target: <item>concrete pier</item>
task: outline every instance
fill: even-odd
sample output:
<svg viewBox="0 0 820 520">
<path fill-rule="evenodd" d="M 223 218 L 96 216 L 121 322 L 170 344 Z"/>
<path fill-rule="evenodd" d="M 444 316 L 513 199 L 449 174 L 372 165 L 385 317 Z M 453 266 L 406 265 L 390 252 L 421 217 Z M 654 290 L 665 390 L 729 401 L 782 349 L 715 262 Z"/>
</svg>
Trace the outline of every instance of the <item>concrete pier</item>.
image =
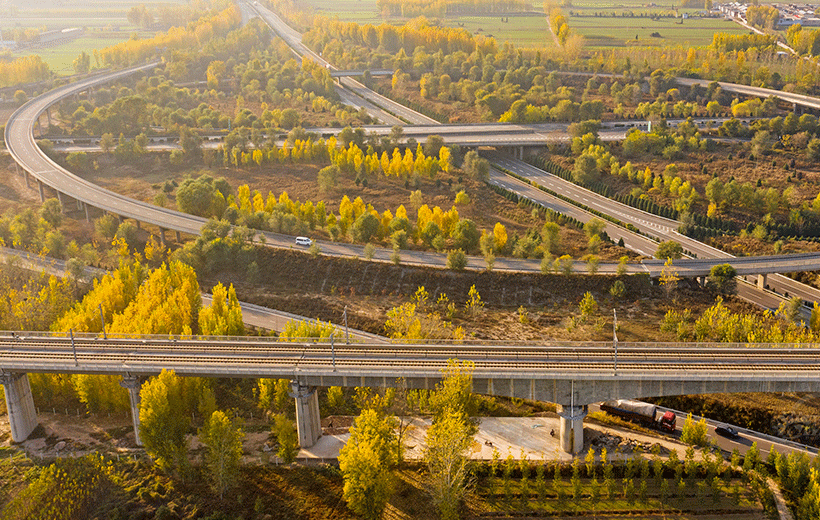
<svg viewBox="0 0 820 520">
<path fill-rule="evenodd" d="M 23 373 L 2 373 L 0 377 L 0 384 L 3 385 L 11 432 L 12 440 L 17 443 L 25 441 L 38 425 L 35 407 L 27 374 Z"/>
<path fill-rule="evenodd" d="M 140 424 L 139 413 L 140 415 L 140 391 L 145 378 L 137 376 L 123 376 L 123 380 L 119 384 L 129 391 L 130 404 L 136 444 L 141 447 L 142 445 L 139 428 Z"/>
<path fill-rule="evenodd" d="M 296 403 L 296 415 L 297 429 L 300 447 L 304 448 L 308 448 L 314 445 L 321 435 L 320 413 L 319 409 L 317 388 L 311 386 L 303 385 L 296 381 L 291 381 L 291 385 L 292 391 L 289 395 L 294 398 Z"/>
<path fill-rule="evenodd" d="M 580 406 L 558 405 L 559 410 L 558 413 L 560 419 L 559 426 L 559 442 L 562 452 L 573 454 L 578 454 L 582 449 L 584 444 L 583 425 L 583 420 L 587 413 L 587 406 Z"/>
</svg>

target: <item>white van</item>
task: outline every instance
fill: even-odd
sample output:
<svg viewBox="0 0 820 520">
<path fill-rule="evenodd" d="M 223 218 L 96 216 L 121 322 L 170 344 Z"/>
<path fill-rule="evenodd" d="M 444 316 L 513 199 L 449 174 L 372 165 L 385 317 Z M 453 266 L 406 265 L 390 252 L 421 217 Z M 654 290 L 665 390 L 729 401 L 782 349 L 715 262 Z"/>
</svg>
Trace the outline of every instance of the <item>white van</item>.
<svg viewBox="0 0 820 520">
<path fill-rule="evenodd" d="M 312 245 L 312 241 L 310 238 L 306 237 L 299 236 L 295 238 L 295 243 L 296 245 L 305 246 L 310 246 Z"/>
</svg>

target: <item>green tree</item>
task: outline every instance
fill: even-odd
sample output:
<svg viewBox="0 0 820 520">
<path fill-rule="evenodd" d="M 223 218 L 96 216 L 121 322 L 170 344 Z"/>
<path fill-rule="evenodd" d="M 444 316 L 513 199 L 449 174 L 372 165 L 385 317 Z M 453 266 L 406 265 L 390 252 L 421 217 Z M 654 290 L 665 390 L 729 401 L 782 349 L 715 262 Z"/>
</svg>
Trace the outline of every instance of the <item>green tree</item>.
<svg viewBox="0 0 820 520">
<path fill-rule="evenodd" d="M 279 414 L 274 417 L 273 431 L 277 438 L 278 445 L 277 456 L 286 464 L 290 464 L 295 460 L 300 448 L 299 446 L 297 430 L 292 421 L 285 414 Z"/>
<path fill-rule="evenodd" d="M 681 244 L 675 241 L 669 240 L 670 241 L 665 241 L 659 244 L 655 254 L 655 258 L 660 259 L 680 259 L 683 255 L 683 248 Z"/>
<path fill-rule="evenodd" d="M 443 520 L 453 520 L 459 518 L 459 507 L 467 489 L 469 476 L 468 453 L 473 441 L 474 428 L 463 414 L 451 408 L 447 408 L 445 412 L 437 417 L 434 423 L 428 430 L 426 440 L 425 461 L 428 468 L 428 490 Z"/>
<path fill-rule="evenodd" d="M 461 271 L 465 269 L 467 265 L 468 260 L 463 250 L 459 249 L 454 249 L 447 252 L 446 268 L 457 271 Z"/>
<path fill-rule="evenodd" d="M 62 206 L 56 198 L 50 198 L 43 202 L 40 211 L 40 217 L 48 223 L 54 229 L 58 228 L 62 222 Z"/>
<path fill-rule="evenodd" d="M 364 243 L 368 242 L 371 238 L 377 234 L 379 228 L 380 222 L 376 216 L 369 212 L 365 212 L 357 218 L 353 225 L 353 238 L 358 242 Z"/>
<path fill-rule="evenodd" d="M 337 186 L 339 177 L 341 173 L 339 166 L 335 164 L 320 169 L 317 175 L 317 181 L 321 190 L 328 191 Z"/>
<path fill-rule="evenodd" d="M 812 161 L 816 161 L 820 160 L 820 139 L 816 138 L 812 138 L 809 142 L 806 147 L 806 155 L 808 159 Z"/>
<path fill-rule="evenodd" d="M 715 290 L 721 294 L 733 294 L 737 291 L 736 269 L 729 264 L 714 265 L 710 270 L 710 273 L 707 278 L 707 286 Z"/>
<path fill-rule="evenodd" d="M 587 153 L 584 153 L 576 159 L 572 172 L 572 178 L 574 182 L 581 184 L 588 184 L 597 181 L 600 176 L 596 156 Z"/>
<path fill-rule="evenodd" d="M 594 217 L 586 223 L 585 223 L 583 228 L 585 233 L 588 238 L 599 237 L 606 227 L 606 223 L 602 219 Z"/>
<path fill-rule="evenodd" d="M 239 469 L 242 455 L 242 441 L 245 435 L 242 429 L 232 421 L 228 417 L 223 411 L 214 411 L 203 428 L 199 432 L 200 440 L 207 450 L 206 459 L 211 480 L 214 490 L 218 493 L 221 501 L 226 490 L 235 479 Z"/>
<path fill-rule="evenodd" d="M 80 74 L 84 74 L 89 72 L 90 68 L 90 56 L 83 50 L 75 59 L 72 64 L 75 73 Z"/>
<path fill-rule="evenodd" d="M 454 245 L 457 249 L 461 249 L 468 253 L 474 252 L 478 248 L 480 237 L 480 233 L 475 223 L 469 219 L 463 219 L 456 224 L 453 230 L 452 236 Z"/>
<path fill-rule="evenodd" d="M 477 180 L 484 181 L 488 180 L 490 167 L 489 162 L 485 159 L 481 158 L 475 150 L 471 150 L 465 154 L 462 168 L 467 175 Z"/>
<path fill-rule="evenodd" d="M 164 370 L 157 376 L 153 377 L 143 384 L 140 392 L 139 429 L 140 437 L 147 452 L 162 470 L 168 472 L 182 469 L 187 466 L 187 445 L 186 433 L 190 425 L 190 417 L 187 406 L 183 399 L 183 384 L 173 371 Z"/>
<path fill-rule="evenodd" d="M 116 142 L 112 133 L 104 133 L 101 137 L 100 142 L 100 146 L 104 153 L 108 153 L 116 146 Z"/>
</svg>

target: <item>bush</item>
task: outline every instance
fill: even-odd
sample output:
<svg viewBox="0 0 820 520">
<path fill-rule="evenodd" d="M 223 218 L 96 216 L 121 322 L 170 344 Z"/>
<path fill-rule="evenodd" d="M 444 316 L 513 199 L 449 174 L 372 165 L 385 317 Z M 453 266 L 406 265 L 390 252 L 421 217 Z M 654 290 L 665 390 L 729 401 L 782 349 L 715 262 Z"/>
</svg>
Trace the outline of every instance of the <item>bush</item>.
<svg viewBox="0 0 820 520">
<path fill-rule="evenodd" d="M 708 429 L 706 419 L 701 418 L 696 424 L 691 413 L 689 413 L 683 426 L 680 438 L 682 442 L 703 447 L 707 445 L 708 439 Z"/>
<path fill-rule="evenodd" d="M 447 268 L 453 270 L 460 271 L 465 269 L 467 265 L 467 257 L 463 250 L 459 249 L 455 249 L 448 252 L 446 264 Z"/>
<path fill-rule="evenodd" d="M 616 280 L 611 286 L 609 290 L 610 294 L 614 297 L 619 298 L 624 295 L 626 291 L 625 284 L 620 280 Z"/>
</svg>

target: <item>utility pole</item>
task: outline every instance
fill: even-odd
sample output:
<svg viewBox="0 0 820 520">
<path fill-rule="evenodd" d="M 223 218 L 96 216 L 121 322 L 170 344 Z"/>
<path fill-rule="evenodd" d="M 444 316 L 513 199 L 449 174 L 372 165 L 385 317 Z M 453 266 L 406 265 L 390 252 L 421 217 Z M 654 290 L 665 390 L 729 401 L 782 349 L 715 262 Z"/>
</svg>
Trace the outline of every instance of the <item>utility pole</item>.
<svg viewBox="0 0 820 520">
<path fill-rule="evenodd" d="M 101 322 L 104 339 L 107 339 L 106 328 L 102 306 L 100 303 L 99 307 Z"/>
<path fill-rule="evenodd" d="M 348 325 L 347 316 L 347 306 L 345 306 L 344 311 L 344 322 L 345 328 L 346 344 L 348 344 L 348 346 L 350 342 Z"/>
<path fill-rule="evenodd" d="M 75 361 L 75 366 L 78 366 L 78 360 L 76 351 L 76 347 L 74 342 L 73 329 L 70 329 L 71 344 Z"/>
<path fill-rule="evenodd" d="M 614 357 L 614 375 L 617 375 L 617 360 L 618 348 L 617 325 L 617 314 L 615 309 L 613 309 L 613 314 L 614 318 L 613 325 L 613 335 Z"/>
<path fill-rule="evenodd" d="M 333 370 L 336 371 L 336 362 L 335 353 L 334 338 L 334 334 L 332 331 L 330 335 L 330 340 L 332 355 Z"/>
</svg>

